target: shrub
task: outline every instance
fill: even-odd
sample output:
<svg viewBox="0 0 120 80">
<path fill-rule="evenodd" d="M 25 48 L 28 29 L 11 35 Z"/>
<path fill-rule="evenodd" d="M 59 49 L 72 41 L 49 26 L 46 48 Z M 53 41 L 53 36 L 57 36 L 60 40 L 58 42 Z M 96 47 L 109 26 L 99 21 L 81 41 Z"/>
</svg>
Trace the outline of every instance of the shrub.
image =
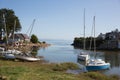
<svg viewBox="0 0 120 80">
<path fill-rule="evenodd" d="M 54 71 L 64 71 L 68 69 L 73 69 L 71 70 L 78 69 L 79 68 L 77 64 L 73 63 L 63 63 L 59 64 L 56 64 L 53 68 Z"/>
<path fill-rule="evenodd" d="M 33 34 L 31 37 L 30 41 L 33 43 L 38 43 L 38 39 L 36 35 Z"/>
</svg>

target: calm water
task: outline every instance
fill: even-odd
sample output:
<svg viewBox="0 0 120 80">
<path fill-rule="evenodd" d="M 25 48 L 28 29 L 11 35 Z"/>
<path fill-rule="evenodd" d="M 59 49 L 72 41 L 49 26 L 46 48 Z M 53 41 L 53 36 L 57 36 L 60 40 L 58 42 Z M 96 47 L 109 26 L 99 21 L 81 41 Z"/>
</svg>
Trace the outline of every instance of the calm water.
<svg viewBox="0 0 120 80">
<path fill-rule="evenodd" d="M 55 63 L 68 62 L 72 62 L 77 63 L 81 65 L 82 65 L 82 63 L 78 61 L 77 56 L 81 51 L 80 49 L 74 49 L 74 47 L 70 45 L 72 42 L 73 41 L 59 40 L 45 40 L 46 42 L 52 44 L 51 46 L 44 48 L 40 48 L 38 51 L 38 56 L 44 56 L 44 59 L 49 62 Z M 97 58 L 101 58 L 107 62 L 110 62 L 111 64 L 111 69 L 104 71 L 104 73 L 109 75 L 110 74 L 115 74 L 120 75 L 119 73 L 120 71 L 120 52 L 118 51 L 98 51 L 97 54 Z M 90 55 L 93 59 L 94 57 L 94 53 L 91 53 Z"/>
</svg>

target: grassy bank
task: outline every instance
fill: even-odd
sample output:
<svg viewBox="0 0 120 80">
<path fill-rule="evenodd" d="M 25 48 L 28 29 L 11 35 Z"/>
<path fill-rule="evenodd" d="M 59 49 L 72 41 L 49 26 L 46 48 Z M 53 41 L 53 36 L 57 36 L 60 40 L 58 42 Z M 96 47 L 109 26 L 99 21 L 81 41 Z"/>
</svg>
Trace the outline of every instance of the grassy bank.
<svg viewBox="0 0 120 80">
<path fill-rule="evenodd" d="M 69 69 L 78 69 L 78 66 L 76 64 L 70 63 L 53 64 L 46 64 L 41 61 L 39 62 L 19 62 L 4 60 L 0 60 L 0 76 L 3 76 L 7 78 L 7 80 L 119 80 L 117 76 L 109 76 L 109 77 L 97 72 L 93 72 L 83 73 L 75 75 L 75 74 L 66 73 L 66 70 Z"/>
</svg>

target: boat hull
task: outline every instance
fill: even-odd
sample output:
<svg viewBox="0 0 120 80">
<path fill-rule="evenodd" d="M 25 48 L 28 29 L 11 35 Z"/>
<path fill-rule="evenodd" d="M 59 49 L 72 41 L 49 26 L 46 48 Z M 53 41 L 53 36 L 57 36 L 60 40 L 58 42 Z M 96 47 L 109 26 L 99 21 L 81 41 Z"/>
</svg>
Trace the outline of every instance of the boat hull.
<svg viewBox="0 0 120 80">
<path fill-rule="evenodd" d="M 78 60 L 85 61 L 86 61 L 90 58 L 89 55 L 78 55 Z"/>
<path fill-rule="evenodd" d="M 15 56 L 12 54 L 7 54 L 3 57 L 6 59 L 15 59 Z"/>
<path fill-rule="evenodd" d="M 102 70 L 109 69 L 110 68 L 110 64 L 108 63 L 104 64 L 106 65 L 94 65 L 86 66 L 86 70 L 91 71 Z"/>
<path fill-rule="evenodd" d="M 22 56 L 16 56 L 16 58 L 21 60 L 33 62 L 35 61 L 39 61 L 41 59 L 32 57 Z"/>
<path fill-rule="evenodd" d="M 14 53 L 13 55 L 11 52 L 5 51 L 1 54 L 4 54 L 2 56 L 6 59 L 15 59 Z"/>
</svg>

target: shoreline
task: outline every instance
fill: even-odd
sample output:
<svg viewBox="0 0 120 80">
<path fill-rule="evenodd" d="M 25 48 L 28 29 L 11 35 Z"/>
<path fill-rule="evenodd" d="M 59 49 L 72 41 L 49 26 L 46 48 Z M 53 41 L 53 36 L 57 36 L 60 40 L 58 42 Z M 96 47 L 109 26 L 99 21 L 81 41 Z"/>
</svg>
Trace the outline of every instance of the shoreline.
<svg viewBox="0 0 120 80">
<path fill-rule="evenodd" d="M 18 47 L 15 47 L 15 49 L 20 50 L 24 52 L 29 51 L 31 51 L 32 48 L 39 48 L 43 47 L 44 48 L 50 46 L 52 44 L 44 43 L 27 43 L 29 44 L 24 44 Z"/>
<path fill-rule="evenodd" d="M 107 80 L 119 80 L 119 76 L 115 75 L 107 76 L 101 73 L 97 72 L 88 72 L 84 73 L 76 74 L 76 72 L 74 74 L 70 72 L 73 71 L 73 72 L 75 71 L 78 69 L 76 65 L 77 64 L 69 63 L 64 63 L 56 64 L 50 63 L 52 64 L 46 64 L 43 62 L 42 61 L 38 62 L 24 62 L 18 61 L 4 60 L 0 59 L 1 64 L 0 71 L 1 69 L 0 74 L 1 77 L 0 78 L 2 78 L 6 80 L 12 80 L 12 79 L 16 80 L 20 79 L 21 80 L 38 80 L 42 79 L 47 80 L 51 79 L 52 80 L 58 79 L 65 80 L 90 80 L 88 79 L 93 80 L 100 80 L 98 79 L 104 80 L 102 79 Z M 47 78 L 46 76 L 47 74 Z"/>
<path fill-rule="evenodd" d="M 6 48 L 9 49 L 14 49 L 22 51 L 22 52 L 31 51 L 32 48 L 38 48 L 43 47 L 44 48 L 50 46 L 52 44 L 44 43 L 33 43 L 29 42 L 31 43 L 23 43 L 22 45 L 16 46 L 8 45 L 8 47 L 7 47 L 4 45 L 0 45 L 0 47 Z"/>
</svg>

